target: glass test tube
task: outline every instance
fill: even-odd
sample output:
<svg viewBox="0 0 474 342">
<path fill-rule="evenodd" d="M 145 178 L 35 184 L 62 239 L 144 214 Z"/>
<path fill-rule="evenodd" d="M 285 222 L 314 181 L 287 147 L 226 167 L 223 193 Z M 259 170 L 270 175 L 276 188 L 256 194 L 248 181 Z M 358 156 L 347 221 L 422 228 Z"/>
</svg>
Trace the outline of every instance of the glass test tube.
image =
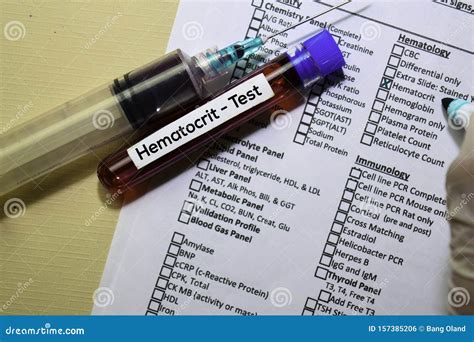
<svg viewBox="0 0 474 342">
<path fill-rule="evenodd" d="M 280 103 L 289 97 L 302 90 L 315 82 L 320 78 L 341 68 L 345 64 L 342 54 L 333 38 L 328 31 L 324 30 L 298 46 L 291 52 L 284 53 L 269 63 L 256 70 L 237 83 L 230 86 L 218 94 L 213 96 L 213 98 L 257 75 L 264 74 L 275 95 L 271 98 L 251 109 L 244 112 L 221 125 L 200 136 L 142 168 L 138 169 L 130 158 L 126 149 L 121 150 L 109 156 L 99 165 L 98 176 L 103 185 L 111 192 L 123 193 L 176 163 L 190 153 L 203 146 L 212 142 L 219 137 Z"/>
</svg>

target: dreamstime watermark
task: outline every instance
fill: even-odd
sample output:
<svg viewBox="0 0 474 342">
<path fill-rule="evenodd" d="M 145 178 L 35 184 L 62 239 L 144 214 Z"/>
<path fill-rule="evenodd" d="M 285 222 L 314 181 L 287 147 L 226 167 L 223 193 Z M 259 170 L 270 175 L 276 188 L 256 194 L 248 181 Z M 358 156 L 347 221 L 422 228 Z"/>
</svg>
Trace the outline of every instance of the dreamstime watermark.
<svg viewBox="0 0 474 342">
<path fill-rule="evenodd" d="M 374 199 L 370 197 L 366 197 L 365 199 L 360 202 L 359 203 L 358 208 L 361 212 L 365 212 L 371 215 L 377 215 L 381 213 L 382 211 L 382 207 L 378 205 L 376 205 L 380 203 Z"/>
<path fill-rule="evenodd" d="M 109 31 L 112 26 L 116 24 L 122 15 L 119 11 L 117 14 L 110 18 L 102 28 L 85 44 L 84 49 L 88 49 L 92 46 L 99 40 Z"/>
<path fill-rule="evenodd" d="M 270 294 L 270 300 L 272 304 L 274 306 L 279 308 L 287 306 L 291 304 L 292 302 L 292 295 L 291 291 L 287 288 L 283 287 L 278 287 L 274 289 L 273 289 Z"/>
<path fill-rule="evenodd" d="M 26 290 L 35 281 L 31 278 L 30 278 L 25 282 L 21 283 L 21 282 L 17 284 L 17 289 L 13 295 L 0 307 L 0 312 L 3 312 L 7 310 Z"/>
<path fill-rule="evenodd" d="M 122 194 L 122 190 L 117 190 L 119 191 L 112 193 L 114 194 L 107 194 L 106 196 L 107 198 L 101 206 L 95 211 L 93 215 L 92 215 L 87 219 L 85 221 L 85 226 L 89 226 L 99 218 L 105 211 L 109 207 L 118 199 L 119 199 Z"/>
<path fill-rule="evenodd" d="M 93 300 L 94 304 L 98 307 L 105 307 L 113 304 L 113 303 L 115 299 L 113 291 L 110 288 L 106 287 L 99 287 L 94 291 L 93 296 Z"/>
<path fill-rule="evenodd" d="M 188 21 L 183 25 L 182 30 L 182 34 L 185 39 L 191 41 L 201 39 L 203 35 L 204 31 L 203 27 L 202 26 L 199 22 L 195 21 Z"/>
<path fill-rule="evenodd" d="M 4 35 L 7 40 L 13 41 L 17 41 L 24 38 L 26 34 L 26 29 L 23 23 L 19 21 L 11 21 L 4 25 Z"/>
<path fill-rule="evenodd" d="M 23 217 L 26 212 L 26 205 L 24 201 L 19 198 L 11 198 L 5 202 L 4 205 L 4 212 L 7 217 L 15 219 L 16 218 Z"/>
<path fill-rule="evenodd" d="M 14 126 L 15 123 L 29 111 L 30 111 L 33 106 L 33 104 L 30 100 L 28 103 L 22 106 L 20 105 L 17 106 L 17 111 L 14 117 L 10 119 L 10 120 L 6 125 L 2 127 L 0 131 L 0 135 L 5 133 Z"/>
<path fill-rule="evenodd" d="M 115 120 L 114 116 L 110 111 L 103 109 L 94 113 L 93 117 L 92 118 L 92 122 L 94 127 L 99 130 L 105 130 L 112 127 L 114 124 Z"/>
<path fill-rule="evenodd" d="M 43 326 L 38 328 L 26 327 L 14 327 L 10 326 L 5 329 L 5 334 L 8 335 L 85 335 L 85 328 L 53 328 L 51 324 L 48 322 Z"/>
<path fill-rule="evenodd" d="M 453 307 L 456 308 L 460 308 L 460 307 L 468 305 L 470 301 L 470 295 L 467 289 L 462 287 L 454 287 L 449 291 L 448 296 L 448 304 Z"/>
<path fill-rule="evenodd" d="M 381 34 L 381 29 L 380 25 L 374 22 L 370 21 L 365 21 L 361 26 L 360 28 L 360 32 L 362 40 L 371 41 L 380 38 Z"/>
<path fill-rule="evenodd" d="M 447 220 L 449 221 L 453 219 L 465 206 L 467 206 L 470 201 L 474 199 L 474 193 L 470 193 L 468 194 L 462 194 L 460 203 L 450 211 L 447 214 Z"/>
<path fill-rule="evenodd" d="M 292 118 L 291 114 L 287 111 L 286 111 L 282 109 L 274 111 L 271 115 L 270 120 L 270 124 L 274 129 L 279 130 L 283 130 L 292 126 Z"/>
<path fill-rule="evenodd" d="M 460 130 L 465 129 L 469 126 L 470 122 L 470 116 L 466 113 L 462 111 L 458 111 L 454 117 L 453 116 L 449 116 L 448 120 L 448 125 L 451 129 L 456 130 Z"/>
</svg>

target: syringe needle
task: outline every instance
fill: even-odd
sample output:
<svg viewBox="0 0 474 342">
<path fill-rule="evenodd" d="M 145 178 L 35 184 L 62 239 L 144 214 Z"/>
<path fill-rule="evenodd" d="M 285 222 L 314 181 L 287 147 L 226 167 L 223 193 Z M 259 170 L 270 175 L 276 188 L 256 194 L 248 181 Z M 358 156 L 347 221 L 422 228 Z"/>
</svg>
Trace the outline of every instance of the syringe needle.
<svg viewBox="0 0 474 342">
<path fill-rule="evenodd" d="M 264 45 L 268 40 L 285 32 L 303 24 L 307 22 L 325 14 L 333 10 L 341 7 L 345 5 L 350 2 L 352 0 L 348 0 L 338 5 L 332 7 L 312 17 L 298 23 L 282 30 L 267 37 L 261 37 Z"/>
</svg>

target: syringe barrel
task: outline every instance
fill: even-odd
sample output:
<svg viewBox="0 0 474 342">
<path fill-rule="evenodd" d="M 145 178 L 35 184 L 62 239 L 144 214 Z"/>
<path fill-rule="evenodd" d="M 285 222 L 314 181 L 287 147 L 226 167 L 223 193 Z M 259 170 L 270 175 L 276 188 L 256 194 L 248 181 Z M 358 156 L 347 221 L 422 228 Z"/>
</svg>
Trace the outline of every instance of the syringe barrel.
<svg viewBox="0 0 474 342">
<path fill-rule="evenodd" d="M 43 114 L 17 127 L 0 132 L 0 194 L 6 193 L 79 157 L 88 153 L 92 150 L 144 125 L 155 129 L 167 124 L 185 113 L 202 99 L 206 93 L 198 70 L 191 59 L 178 49 L 115 80 L 110 84 L 100 87 Z"/>
</svg>

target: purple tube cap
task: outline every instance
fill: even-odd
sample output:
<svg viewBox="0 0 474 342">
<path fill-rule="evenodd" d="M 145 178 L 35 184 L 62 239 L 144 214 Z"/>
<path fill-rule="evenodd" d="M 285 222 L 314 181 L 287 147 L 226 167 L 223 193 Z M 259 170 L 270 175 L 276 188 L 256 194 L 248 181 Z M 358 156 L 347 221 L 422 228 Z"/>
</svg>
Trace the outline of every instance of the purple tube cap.
<svg viewBox="0 0 474 342">
<path fill-rule="evenodd" d="M 343 67 L 345 63 L 342 53 L 332 35 L 327 30 L 323 30 L 302 43 L 303 46 L 310 54 L 318 68 L 320 76 L 325 76 Z"/>
</svg>

